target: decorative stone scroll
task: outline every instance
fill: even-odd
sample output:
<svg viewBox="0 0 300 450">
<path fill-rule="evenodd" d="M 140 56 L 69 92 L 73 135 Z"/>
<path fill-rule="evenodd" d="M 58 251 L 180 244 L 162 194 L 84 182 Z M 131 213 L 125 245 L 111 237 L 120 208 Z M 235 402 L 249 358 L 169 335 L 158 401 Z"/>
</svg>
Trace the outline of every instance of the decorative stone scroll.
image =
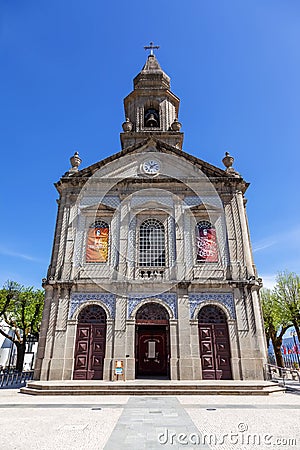
<svg viewBox="0 0 300 450">
<path fill-rule="evenodd" d="M 69 319 L 72 318 L 75 312 L 79 306 L 88 301 L 99 301 L 106 305 L 110 313 L 112 319 L 116 318 L 115 317 L 115 294 L 94 293 L 96 294 L 90 293 L 75 293 L 71 295 L 69 311 Z"/>
<path fill-rule="evenodd" d="M 147 294 L 141 294 L 133 295 L 129 296 L 128 300 L 127 309 L 127 318 L 130 318 L 133 311 L 138 304 L 147 299 L 150 301 L 153 299 L 161 300 L 163 304 L 164 303 L 171 309 L 174 318 L 177 319 L 177 296 L 174 292 L 170 294 L 164 294 L 152 296 Z"/>
<path fill-rule="evenodd" d="M 207 302 L 205 303 L 217 304 L 222 304 L 227 310 L 229 314 L 231 319 L 235 319 L 236 317 L 234 301 L 233 294 L 231 293 L 195 293 L 189 294 L 190 314 L 190 318 L 193 319 L 196 308 L 202 303 Z"/>
</svg>

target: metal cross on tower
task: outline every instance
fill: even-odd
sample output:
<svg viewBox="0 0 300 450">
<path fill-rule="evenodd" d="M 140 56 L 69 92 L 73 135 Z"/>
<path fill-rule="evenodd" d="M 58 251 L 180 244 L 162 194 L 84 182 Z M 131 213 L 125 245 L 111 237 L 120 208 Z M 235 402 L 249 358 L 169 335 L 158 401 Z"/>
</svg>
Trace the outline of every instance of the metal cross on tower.
<svg viewBox="0 0 300 450">
<path fill-rule="evenodd" d="M 160 47 L 153 44 L 155 43 L 151 42 L 150 42 L 149 46 L 144 46 L 145 51 L 146 50 L 150 50 L 150 55 L 151 55 L 155 54 L 153 52 L 154 49 L 159 49 Z"/>
</svg>

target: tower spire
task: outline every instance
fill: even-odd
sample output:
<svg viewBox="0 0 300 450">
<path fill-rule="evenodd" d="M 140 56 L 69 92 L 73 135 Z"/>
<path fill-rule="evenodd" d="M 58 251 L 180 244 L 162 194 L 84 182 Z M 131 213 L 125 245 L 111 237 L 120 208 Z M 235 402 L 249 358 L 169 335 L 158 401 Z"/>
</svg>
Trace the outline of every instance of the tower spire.
<svg viewBox="0 0 300 450">
<path fill-rule="evenodd" d="M 134 87 L 133 91 L 124 99 L 125 121 L 122 125 L 123 131 L 120 136 L 123 149 L 144 140 L 149 136 L 153 136 L 160 140 L 165 142 L 180 149 L 182 148 L 183 134 L 180 130 L 182 126 L 178 120 L 178 114 L 180 99 L 170 91 L 170 78 L 162 69 L 153 52 L 154 49 L 160 48 L 151 42 L 149 46 L 145 46 L 145 50 L 151 50 L 142 69 L 133 81 Z"/>
</svg>

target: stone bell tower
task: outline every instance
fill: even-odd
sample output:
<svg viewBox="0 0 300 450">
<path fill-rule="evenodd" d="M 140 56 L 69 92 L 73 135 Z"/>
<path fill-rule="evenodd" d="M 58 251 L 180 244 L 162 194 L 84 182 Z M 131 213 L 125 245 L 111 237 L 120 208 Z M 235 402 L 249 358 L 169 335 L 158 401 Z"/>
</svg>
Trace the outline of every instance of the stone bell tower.
<svg viewBox="0 0 300 450">
<path fill-rule="evenodd" d="M 120 135 L 121 141 L 122 149 L 141 142 L 151 135 L 162 141 L 177 148 L 182 149 L 183 135 L 180 131 L 181 125 L 178 119 L 178 114 L 180 99 L 170 91 L 170 79 L 166 73 L 162 70 L 152 50 L 151 47 L 146 47 L 151 49 L 151 52 L 142 70 L 133 80 L 134 89 L 124 100 L 124 105 L 126 121 L 122 125 L 124 132 Z"/>
</svg>

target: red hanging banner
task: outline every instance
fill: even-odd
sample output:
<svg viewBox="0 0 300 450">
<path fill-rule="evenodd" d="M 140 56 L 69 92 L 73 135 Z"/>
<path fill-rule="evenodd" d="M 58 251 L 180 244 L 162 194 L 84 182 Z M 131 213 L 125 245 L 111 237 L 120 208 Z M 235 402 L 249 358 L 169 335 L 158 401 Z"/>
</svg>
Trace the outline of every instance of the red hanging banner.
<svg viewBox="0 0 300 450">
<path fill-rule="evenodd" d="M 196 229 L 197 236 L 196 240 L 197 248 L 197 262 L 218 262 L 218 249 L 216 237 L 216 230 L 210 226 L 206 226 L 198 225 Z"/>
</svg>

